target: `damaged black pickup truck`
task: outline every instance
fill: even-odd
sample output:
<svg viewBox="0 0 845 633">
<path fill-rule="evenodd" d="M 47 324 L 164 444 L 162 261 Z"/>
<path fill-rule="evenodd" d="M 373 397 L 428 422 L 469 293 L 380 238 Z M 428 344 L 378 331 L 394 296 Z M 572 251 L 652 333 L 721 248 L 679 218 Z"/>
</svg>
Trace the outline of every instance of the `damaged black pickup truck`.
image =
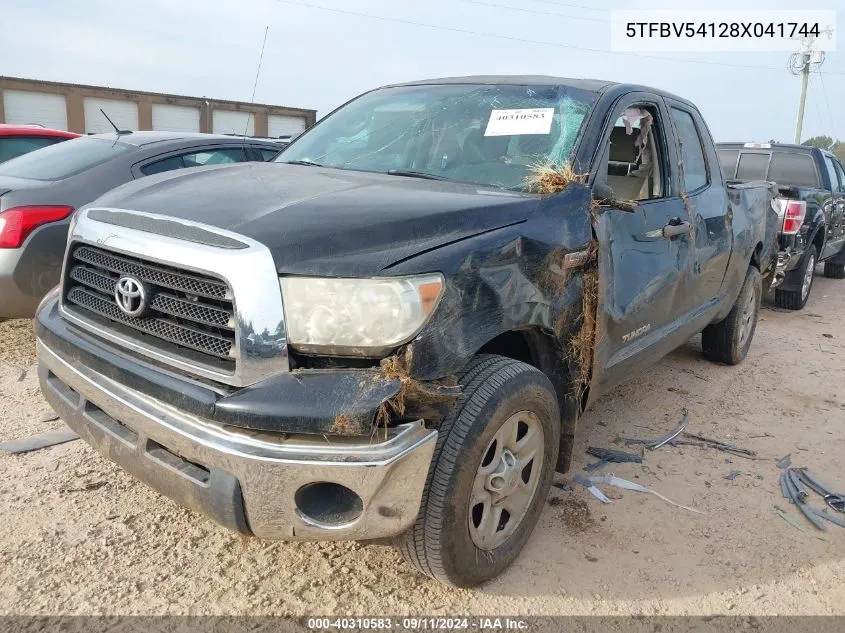
<svg viewBox="0 0 845 633">
<path fill-rule="evenodd" d="M 711 136 L 697 109 L 685 100 L 646 87 L 546 77 L 475 77 L 425 81 L 373 90 L 344 105 L 292 143 L 274 162 L 191 169 L 152 177 L 115 189 L 74 215 L 60 286 L 43 300 L 36 319 L 40 380 L 45 397 L 68 424 L 104 455 L 166 495 L 236 531 L 270 539 L 394 539 L 413 566 L 444 582 L 468 587 L 494 577 L 513 561 L 538 521 L 554 472 L 568 469 L 579 414 L 599 395 L 701 332 L 704 354 L 713 361 L 732 364 L 742 361 L 755 334 L 763 274 L 773 260 L 776 216 L 767 183 L 725 187 Z"/>
</svg>

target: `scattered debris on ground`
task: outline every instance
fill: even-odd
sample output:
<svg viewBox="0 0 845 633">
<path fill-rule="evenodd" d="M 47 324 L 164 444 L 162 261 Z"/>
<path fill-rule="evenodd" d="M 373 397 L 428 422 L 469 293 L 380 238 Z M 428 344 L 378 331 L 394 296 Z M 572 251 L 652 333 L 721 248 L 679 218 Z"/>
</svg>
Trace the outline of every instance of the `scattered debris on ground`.
<svg viewBox="0 0 845 633">
<path fill-rule="evenodd" d="M 642 463 L 642 456 L 637 454 L 617 450 L 598 447 L 587 447 L 587 453 L 605 462 L 620 463 Z"/>
<path fill-rule="evenodd" d="M 689 422 L 689 415 L 687 409 L 682 409 L 682 421 L 678 427 L 664 437 L 653 440 L 649 440 L 629 438 L 617 438 L 616 443 L 622 442 L 626 445 L 642 445 L 646 448 L 653 450 L 670 443 L 685 430 Z"/>
<path fill-rule="evenodd" d="M 560 505 L 562 509 L 562 520 L 565 526 L 571 530 L 578 532 L 585 531 L 595 525 L 595 521 L 591 514 L 588 503 L 584 500 L 573 496 L 569 496 L 564 499 Z"/>
<path fill-rule="evenodd" d="M 15 454 L 29 452 L 79 439 L 79 437 L 71 428 L 64 427 L 25 438 L 0 443 L 0 450 Z"/>
<path fill-rule="evenodd" d="M 605 484 L 626 490 L 630 490 L 652 494 L 672 505 L 697 513 L 701 513 L 701 511 L 691 507 L 680 504 L 664 496 L 652 489 L 630 481 L 616 477 L 612 474 L 584 478 L 594 487 L 598 484 Z"/>
<path fill-rule="evenodd" d="M 778 460 L 776 463 L 777 468 L 781 469 L 785 469 L 791 467 L 791 454 L 787 454 L 787 455 Z"/>
<path fill-rule="evenodd" d="M 845 514 L 845 495 L 832 492 L 817 479 L 814 475 L 804 468 L 781 467 L 779 463 L 790 456 L 787 456 L 778 462 L 778 467 L 783 469 L 780 475 L 779 480 L 782 495 L 802 513 L 808 521 L 821 531 L 827 531 L 825 520 L 845 528 L 845 519 L 829 514 L 827 509 L 821 510 L 808 504 L 811 490 L 820 495 L 829 508 L 836 512 Z"/>
<path fill-rule="evenodd" d="M 704 448 L 711 448 L 743 457 L 754 459 L 758 455 L 755 451 L 686 431 L 689 421 L 688 411 L 684 408 L 682 421 L 679 426 L 666 436 L 653 440 L 648 440 L 635 438 L 617 437 L 614 441 L 628 446 L 635 445 L 643 445 L 651 451 L 666 445 L 673 446 L 694 446 Z"/>
<path fill-rule="evenodd" d="M 737 470 L 729 470 L 724 477 L 724 479 L 733 481 L 734 480 L 740 475 L 742 474 L 741 471 Z"/>
</svg>

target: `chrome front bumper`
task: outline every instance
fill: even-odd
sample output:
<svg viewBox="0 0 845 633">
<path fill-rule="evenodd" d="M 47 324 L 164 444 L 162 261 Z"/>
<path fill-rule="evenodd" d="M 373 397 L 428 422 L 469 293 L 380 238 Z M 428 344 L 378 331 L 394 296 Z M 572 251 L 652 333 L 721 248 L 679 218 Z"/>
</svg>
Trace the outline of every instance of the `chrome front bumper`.
<svg viewBox="0 0 845 633">
<path fill-rule="evenodd" d="M 66 423 L 93 447 L 133 475 L 184 506 L 205 514 L 227 527 L 264 538 L 292 540 L 362 540 L 394 536 L 409 528 L 416 519 L 438 432 L 413 422 L 390 430 L 387 439 L 335 438 L 262 433 L 216 424 L 184 412 L 131 389 L 54 350 L 38 339 L 39 378 L 44 396 Z M 338 490 L 337 483 L 361 498 L 356 513 L 331 512 L 332 497 L 319 491 Z M 316 515 L 303 511 L 303 490 L 310 490 L 308 509 L 314 506 L 315 495 L 328 512 Z"/>
</svg>

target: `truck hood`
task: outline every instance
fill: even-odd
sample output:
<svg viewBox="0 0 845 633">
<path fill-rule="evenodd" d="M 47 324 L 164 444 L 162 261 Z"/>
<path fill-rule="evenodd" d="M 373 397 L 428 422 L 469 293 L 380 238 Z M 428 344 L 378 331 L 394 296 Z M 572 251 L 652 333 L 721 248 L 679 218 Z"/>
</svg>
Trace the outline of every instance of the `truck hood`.
<svg viewBox="0 0 845 633">
<path fill-rule="evenodd" d="M 394 264 L 430 250 L 489 231 L 521 222 L 538 206 L 539 197 L 470 185 L 365 172 L 273 163 L 244 163 L 236 165 L 190 169 L 144 178 L 112 190 L 89 205 L 148 212 L 208 224 L 241 234 L 264 244 L 271 250 L 279 272 L 292 274 L 364 276 L 377 275 Z"/>
</svg>

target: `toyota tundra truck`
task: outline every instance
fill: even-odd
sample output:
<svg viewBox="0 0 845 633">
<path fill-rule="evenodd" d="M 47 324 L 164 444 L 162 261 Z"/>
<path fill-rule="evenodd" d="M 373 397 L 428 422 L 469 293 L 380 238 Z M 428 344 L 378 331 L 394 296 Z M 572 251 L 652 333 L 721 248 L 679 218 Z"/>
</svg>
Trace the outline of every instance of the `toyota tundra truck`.
<svg viewBox="0 0 845 633">
<path fill-rule="evenodd" d="M 756 328 L 763 274 L 773 262 L 776 218 L 768 182 L 725 185 L 709 130 L 694 104 L 656 89 L 601 81 L 525 76 L 449 78 L 382 87 L 349 101 L 295 141 L 272 162 L 196 168 L 154 176 L 116 188 L 73 215 L 60 285 L 43 299 L 35 321 L 41 390 L 53 408 L 86 442 L 153 489 L 233 530 L 265 539 L 392 540 L 416 569 L 444 582 L 468 587 L 495 577 L 515 559 L 537 523 L 555 471 L 568 470 L 579 416 L 600 394 L 643 370 L 700 331 L 704 357 L 732 365 L 746 357 Z"/>
</svg>

